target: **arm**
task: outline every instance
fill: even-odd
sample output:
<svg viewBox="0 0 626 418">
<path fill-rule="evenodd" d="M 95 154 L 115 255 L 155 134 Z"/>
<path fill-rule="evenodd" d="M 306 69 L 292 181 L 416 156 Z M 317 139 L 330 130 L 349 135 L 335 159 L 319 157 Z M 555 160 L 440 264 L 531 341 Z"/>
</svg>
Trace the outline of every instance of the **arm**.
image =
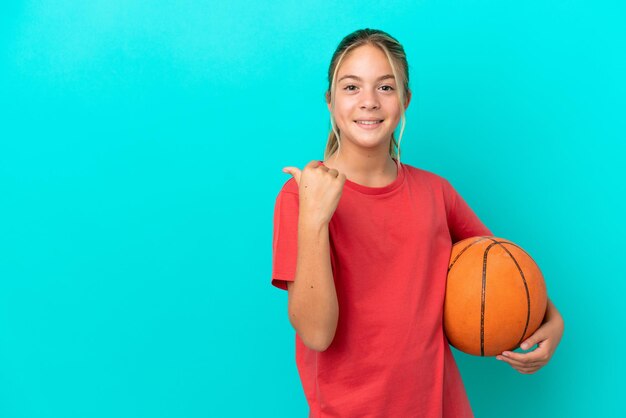
<svg viewBox="0 0 626 418">
<path fill-rule="evenodd" d="M 560 322 L 561 327 L 564 328 L 564 324 L 563 319 L 560 313 L 550 299 L 548 297 L 548 302 L 545 316 L 542 324 L 549 322 L 554 321 Z M 521 348 L 527 349 L 529 347 L 525 346 Z"/>
<path fill-rule="evenodd" d="M 499 360 L 505 361 L 521 373 L 528 374 L 536 372 L 548 362 L 554 353 L 562 337 L 564 329 L 564 322 L 559 312 L 549 298 L 546 311 L 542 324 L 537 331 L 521 344 L 522 349 L 527 350 L 537 344 L 538 346 L 535 350 L 527 353 L 516 353 L 508 350 L 495 357 Z M 485 226 L 453 187 L 446 181 L 443 188 L 446 194 L 447 214 L 452 241 L 456 242 L 465 238 L 481 235 L 493 235 L 489 229 Z"/>
<path fill-rule="evenodd" d="M 324 351 L 331 344 L 336 331 L 338 319 L 338 303 L 331 266 L 330 256 L 329 229 L 327 223 L 317 223 L 302 217 L 298 223 L 298 245 L 296 275 L 295 281 L 288 283 L 288 312 L 290 322 L 306 346 L 317 351 Z"/>
<path fill-rule="evenodd" d="M 493 234 L 483 223 L 476 214 L 462 197 L 447 180 L 443 180 L 443 187 L 448 225 L 453 244 L 464 239 L 476 236 L 492 236 Z"/>
</svg>

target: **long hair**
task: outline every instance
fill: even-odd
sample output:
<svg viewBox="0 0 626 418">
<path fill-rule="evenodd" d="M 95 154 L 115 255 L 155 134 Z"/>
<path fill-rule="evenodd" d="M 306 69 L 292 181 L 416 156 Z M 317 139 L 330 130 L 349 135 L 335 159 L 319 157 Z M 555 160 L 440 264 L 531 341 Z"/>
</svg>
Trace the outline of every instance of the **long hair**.
<svg viewBox="0 0 626 418">
<path fill-rule="evenodd" d="M 389 149 L 390 156 L 397 159 L 400 164 L 400 145 L 406 122 L 404 104 L 409 93 L 409 70 L 405 52 L 403 47 L 395 38 L 383 31 L 379 30 L 366 28 L 355 31 L 344 37 L 333 54 L 328 71 L 328 89 L 325 97 L 330 100 L 331 108 L 331 113 L 330 117 L 331 127 L 324 155 L 324 161 L 337 150 L 340 149 L 340 133 L 333 116 L 335 102 L 336 76 L 341 63 L 348 52 L 360 46 L 368 44 L 375 46 L 381 49 L 387 57 L 394 76 L 401 88 L 397 89 L 398 96 L 401 106 L 401 129 L 397 142 L 392 133 Z"/>
</svg>

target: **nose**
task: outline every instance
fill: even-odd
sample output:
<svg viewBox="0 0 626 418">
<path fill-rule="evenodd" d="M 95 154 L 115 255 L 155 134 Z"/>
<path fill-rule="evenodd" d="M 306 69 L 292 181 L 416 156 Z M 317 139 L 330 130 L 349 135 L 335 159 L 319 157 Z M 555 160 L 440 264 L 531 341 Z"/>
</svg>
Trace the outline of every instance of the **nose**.
<svg viewBox="0 0 626 418">
<path fill-rule="evenodd" d="M 368 90 L 363 90 L 361 98 L 361 103 L 360 105 L 361 109 L 377 109 L 381 106 L 380 105 L 378 98 L 376 94 Z"/>
</svg>

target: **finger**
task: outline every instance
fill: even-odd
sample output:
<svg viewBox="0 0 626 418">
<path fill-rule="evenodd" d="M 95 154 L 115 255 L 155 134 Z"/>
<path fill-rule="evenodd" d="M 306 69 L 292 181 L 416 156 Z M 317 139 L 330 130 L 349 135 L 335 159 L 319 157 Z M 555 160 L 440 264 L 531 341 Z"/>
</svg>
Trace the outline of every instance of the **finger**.
<svg viewBox="0 0 626 418">
<path fill-rule="evenodd" d="M 302 171 L 306 170 L 308 167 L 309 171 L 311 169 L 316 169 L 324 171 L 328 171 L 328 169 L 326 166 L 322 165 L 320 161 L 318 160 L 311 160 L 310 162 L 305 165 Z"/>
<path fill-rule="evenodd" d="M 547 363 L 548 359 L 548 351 L 546 347 L 541 347 L 529 353 L 518 353 L 506 351 L 500 356 L 506 358 L 521 364 L 528 364 L 543 365 Z"/>
<path fill-rule="evenodd" d="M 546 325 L 544 324 L 538 328 L 533 334 L 524 341 L 522 343 L 520 346 L 523 350 L 527 350 L 547 339 L 549 336 L 546 330 Z"/>
<path fill-rule="evenodd" d="M 513 366 L 512 366 L 515 370 L 522 374 L 532 374 L 539 370 L 542 367 L 537 366 L 529 368 L 521 368 Z"/>
<path fill-rule="evenodd" d="M 535 369 L 525 370 L 519 370 L 517 371 L 523 374 L 533 374 L 539 370 L 539 368 L 533 368 Z"/>
<path fill-rule="evenodd" d="M 332 169 L 324 165 L 322 165 L 321 164 L 316 167 L 315 168 L 319 170 L 325 171 L 326 172 L 330 172 L 328 171 Z"/>
<path fill-rule="evenodd" d="M 535 351 L 523 354 L 519 353 L 511 352 L 504 352 L 503 357 L 523 364 L 527 364 L 536 362 L 540 361 L 541 356 L 541 352 L 538 354 L 536 349 Z"/>
<path fill-rule="evenodd" d="M 509 358 L 504 356 L 496 356 L 497 359 L 506 362 L 515 367 L 523 368 L 539 366 L 542 365 L 539 361 L 522 361 L 514 359 Z"/>
<path fill-rule="evenodd" d="M 339 173 L 338 170 L 334 169 L 328 169 L 328 171 L 327 172 L 335 177 L 335 178 L 338 177 Z"/>
<path fill-rule="evenodd" d="M 551 354 L 551 343 L 547 340 L 546 340 L 540 342 L 535 350 L 524 353 L 518 353 L 511 351 L 504 351 L 501 355 L 507 356 L 514 359 L 524 361 L 547 361 Z"/>
<path fill-rule="evenodd" d="M 530 364 L 523 364 L 519 362 L 505 357 L 497 356 L 497 358 L 507 363 L 512 367 L 521 373 L 532 373 L 537 370 L 543 366 L 543 364 L 534 363 Z"/>
<path fill-rule="evenodd" d="M 306 167 L 313 168 L 318 167 L 318 166 L 322 167 L 324 166 L 320 166 L 320 161 L 318 160 L 311 160 L 310 162 L 306 164 L 304 168 L 308 168 Z"/>
<path fill-rule="evenodd" d="M 301 174 L 301 170 L 296 167 L 286 167 L 281 171 L 288 173 L 292 175 L 296 182 L 299 187 L 300 178 Z"/>
<path fill-rule="evenodd" d="M 542 333 L 544 332 L 538 331 L 536 332 L 523 342 L 520 346 L 523 350 L 527 350 L 538 344 L 543 341 L 548 337 Z"/>
</svg>

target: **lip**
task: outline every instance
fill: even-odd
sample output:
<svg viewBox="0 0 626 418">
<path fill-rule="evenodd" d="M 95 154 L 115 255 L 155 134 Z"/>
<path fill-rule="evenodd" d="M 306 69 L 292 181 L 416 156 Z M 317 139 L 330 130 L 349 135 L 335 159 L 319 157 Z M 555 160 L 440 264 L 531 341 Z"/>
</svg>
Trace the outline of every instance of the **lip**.
<svg viewBox="0 0 626 418">
<path fill-rule="evenodd" d="M 366 118 L 362 118 L 364 119 L 358 119 L 358 121 L 380 121 L 382 122 L 376 124 L 370 125 L 366 125 L 358 123 L 356 119 L 354 122 L 355 124 L 362 129 L 369 130 L 373 130 L 383 125 L 384 119 Z"/>
</svg>

